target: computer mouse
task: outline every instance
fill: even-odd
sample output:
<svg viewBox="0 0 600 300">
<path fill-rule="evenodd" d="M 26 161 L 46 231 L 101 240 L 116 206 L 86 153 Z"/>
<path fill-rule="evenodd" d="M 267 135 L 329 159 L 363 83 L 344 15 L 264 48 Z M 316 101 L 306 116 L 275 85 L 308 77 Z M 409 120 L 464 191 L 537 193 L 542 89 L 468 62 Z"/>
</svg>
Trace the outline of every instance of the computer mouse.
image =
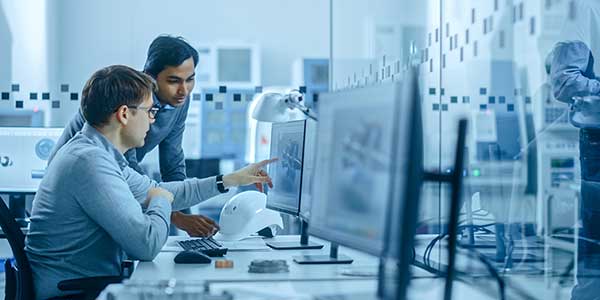
<svg viewBox="0 0 600 300">
<path fill-rule="evenodd" d="M 206 264 L 211 263 L 211 258 L 204 254 L 200 252 L 196 251 L 181 251 L 175 256 L 174 261 L 175 263 L 184 264 Z"/>
</svg>

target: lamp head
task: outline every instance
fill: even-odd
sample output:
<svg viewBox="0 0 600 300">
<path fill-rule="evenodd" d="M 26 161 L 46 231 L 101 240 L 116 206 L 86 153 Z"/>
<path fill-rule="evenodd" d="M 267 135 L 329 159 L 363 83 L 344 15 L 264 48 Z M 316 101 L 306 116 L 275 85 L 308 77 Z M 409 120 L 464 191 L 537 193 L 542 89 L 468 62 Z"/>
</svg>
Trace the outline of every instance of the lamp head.
<svg viewBox="0 0 600 300">
<path fill-rule="evenodd" d="M 259 94 L 255 100 L 256 102 L 251 116 L 258 121 L 275 123 L 295 121 L 298 120 L 306 120 L 309 116 L 299 108 L 305 107 L 301 104 L 302 98 L 302 94 L 295 92 L 287 94 L 267 92 L 265 93 Z"/>
</svg>

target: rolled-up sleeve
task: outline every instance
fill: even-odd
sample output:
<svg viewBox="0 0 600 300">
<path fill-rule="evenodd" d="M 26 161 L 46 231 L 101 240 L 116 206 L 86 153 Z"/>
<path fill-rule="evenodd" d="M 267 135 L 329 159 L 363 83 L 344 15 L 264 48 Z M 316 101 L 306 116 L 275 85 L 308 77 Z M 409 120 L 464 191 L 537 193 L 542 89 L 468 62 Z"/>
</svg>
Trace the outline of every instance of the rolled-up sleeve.
<svg viewBox="0 0 600 300">
<path fill-rule="evenodd" d="M 213 197 L 220 194 L 216 186 L 216 176 L 201 179 L 195 178 L 189 178 L 183 181 L 175 182 L 168 182 L 160 183 L 159 186 L 168 190 L 174 194 L 174 201 L 172 205 L 173 210 L 180 210 L 188 208 Z"/>
<path fill-rule="evenodd" d="M 78 158 L 77 170 L 73 170 L 74 174 L 78 174 L 72 189 L 80 189 L 75 195 L 82 195 L 76 199 L 87 215 L 103 228 L 126 253 L 130 258 L 142 260 L 151 260 L 157 255 L 167 239 L 170 222 L 171 205 L 168 200 L 162 197 L 155 197 L 143 213 L 140 203 L 136 199 L 118 166 L 105 155 L 98 154 Z"/>
<path fill-rule="evenodd" d="M 593 69 L 594 59 L 590 50 L 586 44 L 580 41 L 570 41 L 568 42 L 561 42 L 557 44 L 553 50 L 553 58 L 551 68 L 551 80 L 553 93 L 556 99 L 562 102 L 571 103 L 574 96 L 600 95 L 600 82 L 596 78 Z"/>
</svg>

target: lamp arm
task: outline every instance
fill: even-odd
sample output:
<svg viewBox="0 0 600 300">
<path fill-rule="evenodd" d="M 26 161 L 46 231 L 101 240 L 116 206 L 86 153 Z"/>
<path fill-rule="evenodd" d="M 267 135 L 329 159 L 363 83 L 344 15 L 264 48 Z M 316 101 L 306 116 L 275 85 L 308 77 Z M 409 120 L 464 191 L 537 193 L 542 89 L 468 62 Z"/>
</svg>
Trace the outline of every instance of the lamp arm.
<svg viewBox="0 0 600 300">
<path fill-rule="evenodd" d="M 288 104 L 290 108 L 295 108 L 299 110 L 305 115 L 309 118 L 315 121 L 318 121 L 318 119 L 311 109 L 297 102 L 291 101 L 289 101 Z"/>
</svg>

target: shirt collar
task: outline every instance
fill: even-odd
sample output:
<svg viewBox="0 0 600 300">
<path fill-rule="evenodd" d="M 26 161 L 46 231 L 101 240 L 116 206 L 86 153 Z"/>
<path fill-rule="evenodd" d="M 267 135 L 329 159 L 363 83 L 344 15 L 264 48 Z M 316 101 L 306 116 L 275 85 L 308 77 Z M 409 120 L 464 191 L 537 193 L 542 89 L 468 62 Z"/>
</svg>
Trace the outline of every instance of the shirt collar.
<svg viewBox="0 0 600 300">
<path fill-rule="evenodd" d="M 90 125 L 86 122 L 81 130 L 82 134 L 91 139 L 96 144 L 111 154 L 117 162 L 121 170 L 125 169 L 129 164 L 124 155 L 120 153 L 118 149 L 101 133 L 97 129 Z"/>
<path fill-rule="evenodd" d="M 176 108 L 174 107 L 169 104 L 162 104 L 159 100 L 158 95 L 157 97 L 156 93 L 153 93 L 153 105 L 159 107 L 161 111 L 162 110 L 172 110 Z"/>
</svg>

